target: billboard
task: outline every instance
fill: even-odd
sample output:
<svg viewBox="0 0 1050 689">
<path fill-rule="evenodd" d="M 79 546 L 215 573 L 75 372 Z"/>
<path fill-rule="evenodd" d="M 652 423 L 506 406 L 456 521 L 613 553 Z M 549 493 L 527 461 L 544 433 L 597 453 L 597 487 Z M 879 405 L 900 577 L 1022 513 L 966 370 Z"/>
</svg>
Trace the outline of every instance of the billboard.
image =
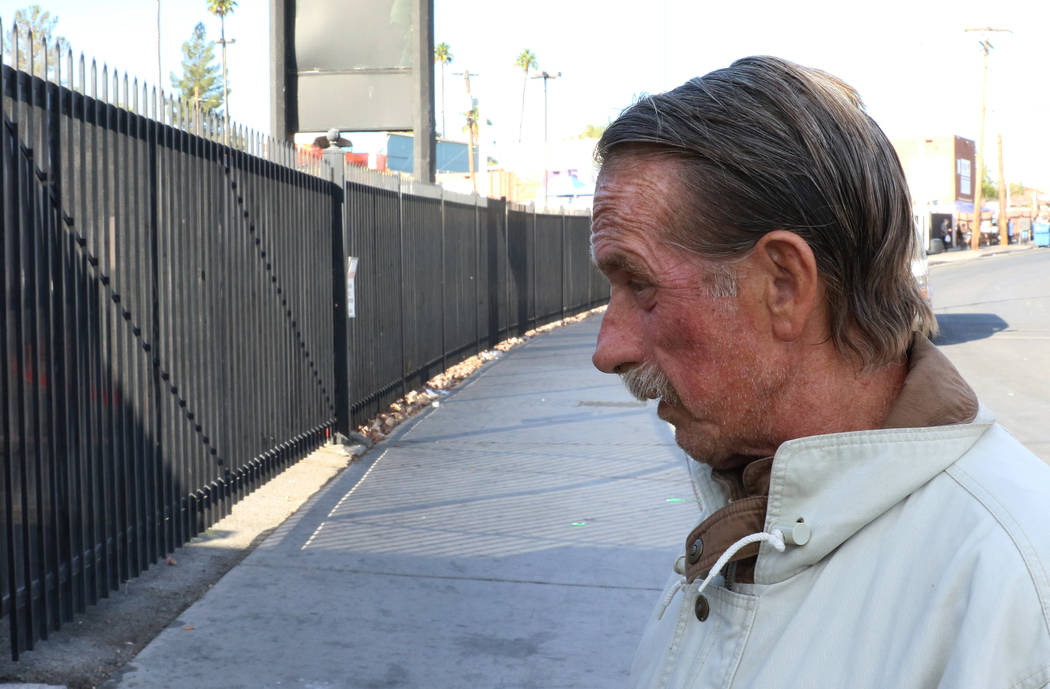
<svg viewBox="0 0 1050 689">
<path fill-rule="evenodd" d="M 954 178 L 955 201 L 974 202 L 976 176 L 975 145 L 973 141 L 955 135 L 954 140 L 954 159 L 955 165 Z"/>
<path fill-rule="evenodd" d="M 289 138 L 293 132 L 322 132 L 333 128 L 343 131 L 404 131 L 416 129 L 420 107 L 432 109 L 432 93 L 428 103 L 418 84 L 432 82 L 432 59 L 420 60 L 420 55 L 431 56 L 433 51 L 429 3 L 418 0 L 270 0 L 274 88 L 273 135 Z"/>
</svg>

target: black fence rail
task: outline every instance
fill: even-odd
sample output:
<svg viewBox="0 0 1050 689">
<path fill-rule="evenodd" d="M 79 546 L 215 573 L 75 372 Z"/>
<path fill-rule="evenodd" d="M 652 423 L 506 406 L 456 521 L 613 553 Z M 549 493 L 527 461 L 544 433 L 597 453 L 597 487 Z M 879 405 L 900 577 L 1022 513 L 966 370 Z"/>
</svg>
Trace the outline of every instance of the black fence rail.
<svg viewBox="0 0 1050 689">
<path fill-rule="evenodd" d="M 348 166 L 345 172 L 345 255 L 357 259 L 355 314 L 347 326 L 349 424 L 361 425 L 392 402 L 449 367 L 512 336 L 604 303 L 608 297 L 608 285 L 589 261 L 590 214 L 541 214 L 530 208 L 512 206 L 503 201 L 453 193 L 432 186 L 401 183 L 398 178 Z"/>
<path fill-rule="evenodd" d="M 512 335 L 605 302 L 608 288 L 589 264 L 589 216 L 541 214 L 491 199 L 457 195 L 362 171 L 331 170 L 322 160 L 200 113 L 69 55 L 63 63 L 20 71 L 0 64 L 0 302 L 0 460 L 0 613 L 13 658 L 223 517 L 247 493 L 325 442 L 332 430 L 348 431 L 441 370 Z M 358 259 L 353 317 L 348 319 L 346 268 L 349 257 Z"/>
</svg>

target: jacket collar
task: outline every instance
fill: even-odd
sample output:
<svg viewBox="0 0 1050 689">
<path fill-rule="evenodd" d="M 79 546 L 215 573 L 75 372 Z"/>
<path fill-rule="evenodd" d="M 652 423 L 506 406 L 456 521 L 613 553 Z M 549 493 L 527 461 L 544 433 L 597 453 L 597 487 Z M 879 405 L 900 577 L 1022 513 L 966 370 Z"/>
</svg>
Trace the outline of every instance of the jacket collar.
<svg viewBox="0 0 1050 689">
<path fill-rule="evenodd" d="M 760 550 L 755 569 L 755 582 L 768 584 L 783 580 L 818 562 L 864 527 L 947 468 L 972 447 L 994 420 L 982 406 L 973 422 L 967 424 L 919 428 L 883 429 L 803 438 L 784 443 L 777 451 L 772 468 L 764 530 L 794 525 L 800 518 L 811 527 L 811 536 L 808 544 L 778 553 L 765 543 Z"/>
<path fill-rule="evenodd" d="M 751 503 L 768 492 L 764 530 L 790 526 L 802 518 L 813 530 L 809 544 L 777 554 L 764 544 L 755 563 L 754 579 L 758 584 L 779 581 L 820 560 L 856 532 L 947 467 L 966 451 L 995 419 L 979 405 L 975 394 L 944 354 L 924 336 L 916 334 L 909 350 L 909 369 L 901 391 L 881 429 L 807 437 L 783 443 L 773 457 L 754 461 L 736 474 L 692 470 L 694 480 L 715 481 L 731 500 Z M 725 520 L 724 507 L 713 514 L 689 535 L 686 548 L 699 536 L 715 547 L 705 548 L 704 559 L 688 569 L 691 580 L 721 553 L 717 544 L 758 530 L 762 512 L 757 506 Z M 698 485 L 698 493 L 711 495 L 710 486 Z M 753 548 L 740 556 L 755 555 Z"/>
<path fill-rule="evenodd" d="M 881 429 L 801 438 L 787 442 L 778 448 L 771 468 L 765 530 L 791 525 L 801 518 L 811 527 L 811 541 L 780 554 L 763 545 L 755 569 L 755 583 L 772 583 L 790 577 L 805 567 L 816 563 L 864 527 L 947 468 L 972 446 L 994 421 L 993 415 L 978 404 L 976 395 L 945 355 L 924 336 L 916 335 L 909 350 L 909 369 L 901 391 Z"/>
<path fill-rule="evenodd" d="M 901 390 L 883 424 L 883 428 L 912 428 L 970 423 L 977 417 L 978 403 L 976 395 L 947 357 L 924 336 L 916 334 L 913 338 L 908 355 L 908 371 Z"/>
</svg>

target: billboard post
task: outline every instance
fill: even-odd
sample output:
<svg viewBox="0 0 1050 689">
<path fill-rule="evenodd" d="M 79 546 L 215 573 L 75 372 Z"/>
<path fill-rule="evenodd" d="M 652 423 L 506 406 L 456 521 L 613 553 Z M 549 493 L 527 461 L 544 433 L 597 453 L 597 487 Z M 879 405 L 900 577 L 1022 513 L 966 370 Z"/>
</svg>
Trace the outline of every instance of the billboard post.
<svg viewBox="0 0 1050 689">
<path fill-rule="evenodd" d="M 416 4 L 417 49 L 415 79 L 415 91 L 417 96 L 414 111 L 414 158 L 413 173 L 418 181 L 434 184 L 436 168 L 435 161 L 436 156 L 433 67 L 434 63 L 433 0 L 414 0 Z"/>
<path fill-rule="evenodd" d="M 294 55 L 288 43 L 290 35 L 294 35 L 293 27 L 294 13 L 294 0 L 270 0 L 270 46 L 271 96 L 271 135 L 278 140 L 291 140 L 295 129 L 288 120 L 289 105 L 295 102 L 294 94 L 289 94 L 287 90 L 290 74 L 294 74 Z"/>
</svg>

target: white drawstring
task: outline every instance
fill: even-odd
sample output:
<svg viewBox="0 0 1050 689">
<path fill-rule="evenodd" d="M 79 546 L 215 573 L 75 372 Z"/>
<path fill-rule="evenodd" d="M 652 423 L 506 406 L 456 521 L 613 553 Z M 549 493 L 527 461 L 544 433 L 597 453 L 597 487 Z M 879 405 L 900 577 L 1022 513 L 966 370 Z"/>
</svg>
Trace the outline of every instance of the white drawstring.
<svg viewBox="0 0 1050 689">
<path fill-rule="evenodd" d="M 775 528 L 770 532 L 759 532 L 743 537 L 731 545 L 716 562 L 709 572 L 708 575 L 697 590 L 698 595 L 702 593 L 709 584 L 718 574 L 721 570 L 739 550 L 752 543 L 764 541 L 768 542 L 779 552 L 784 552 L 786 547 L 782 531 Z"/>
<path fill-rule="evenodd" d="M 684 575 L 674 586 L 664 598 L 661 603 L 661 608 L 657 620 L 661 619 L 677 593 L 686 586 L 687 581 Z"/>
<path fill-rule="evenodd" d="M 764 541 L 769 543 L 779 552 L 784 552 L 786 548 L 783 532 L 779 528 L 775 528 L 770 532 L 760 532 L 748 535 L 734 542 L 721 556 L 710 570 L 707 576 L 697 590 L 697 595 L 701 594 L 720 572 L 723 568 L 738 551 L 749 544 Z M 687 585 L 687 580 L 684 575 L 668 593 L 663 600 L 658 619 L 661 619 L 672 601 L 675 595 Z"/>
</svg>

